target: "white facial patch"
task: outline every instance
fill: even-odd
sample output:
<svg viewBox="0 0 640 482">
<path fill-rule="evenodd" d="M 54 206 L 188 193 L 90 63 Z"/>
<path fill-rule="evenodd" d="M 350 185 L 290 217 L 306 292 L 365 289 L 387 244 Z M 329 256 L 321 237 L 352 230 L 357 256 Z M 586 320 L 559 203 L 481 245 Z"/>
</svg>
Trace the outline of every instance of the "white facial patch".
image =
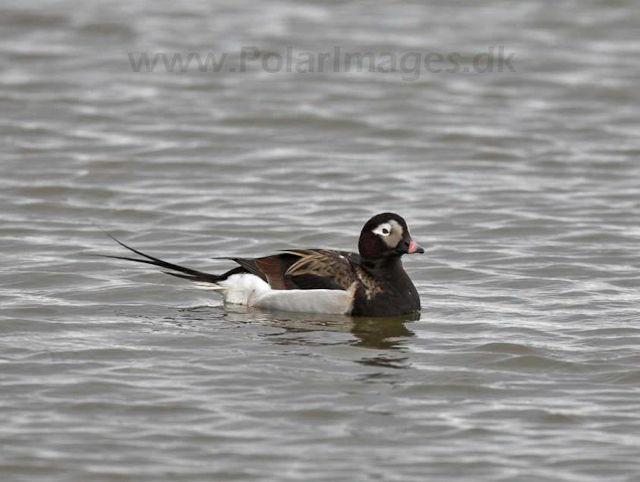
<svg viewBox="0 0 640 482">
<path fill-rule="evenodd" d="M 382 236 L 387 236 L 391 235 L 392 227 L 390 223 L 382 223 L 373 230 L 374 233 L 379 235 Z"/>
<path fill-rule="evenodd" d="M 389 248 L 394 249 L 398 244 L 402 238 L 403 232 L 403 228 L 398 222 L 394 220 L 390 220 L 377 226 L 372 232 L 376 234 L 382 237 L 382 238 L 385 243 Z"/>
</svg>

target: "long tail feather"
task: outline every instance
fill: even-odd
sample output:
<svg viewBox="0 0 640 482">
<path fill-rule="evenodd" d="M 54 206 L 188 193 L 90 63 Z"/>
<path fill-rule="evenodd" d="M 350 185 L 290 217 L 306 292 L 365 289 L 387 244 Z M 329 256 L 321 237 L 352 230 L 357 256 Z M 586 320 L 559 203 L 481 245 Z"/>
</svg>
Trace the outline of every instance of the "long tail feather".
<svg viewBox="0 0 640 482">
<path fill-rule="evenodd" d="M 105 232 L 106 235 L 123 247 L 147 259 L 141 259 L 123 256 L 105 255 L 100 256 L 114 259 L 118 259 L 148 264 L 171 270 L 178 272 L 162 271 L 165 273 L 177 277 L 197 282 L 217 283 L 221 276 L 203 272 L 168 262 L 144 253 L 131 247 L 120 241 L 110 234 Z"/>
</svg>

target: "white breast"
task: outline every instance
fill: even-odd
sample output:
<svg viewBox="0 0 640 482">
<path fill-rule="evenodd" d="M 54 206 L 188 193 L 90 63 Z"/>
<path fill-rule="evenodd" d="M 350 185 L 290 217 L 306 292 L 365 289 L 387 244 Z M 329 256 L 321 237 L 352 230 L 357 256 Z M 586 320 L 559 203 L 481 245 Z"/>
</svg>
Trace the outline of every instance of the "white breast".
<svg viewBox="0 0 640 482">
<path fill-rule="evenodd" d="M 302 312 L 330 314 L 349 314 L 351 310 L 355 291 L 355 284 L 347 290 L 329 290 L 325 289 L 311 290 L 273 290 L 263 279 L 251 274 L 236 274 L 218 283 L 225 302 L 268 309 Z"/>
</svg>

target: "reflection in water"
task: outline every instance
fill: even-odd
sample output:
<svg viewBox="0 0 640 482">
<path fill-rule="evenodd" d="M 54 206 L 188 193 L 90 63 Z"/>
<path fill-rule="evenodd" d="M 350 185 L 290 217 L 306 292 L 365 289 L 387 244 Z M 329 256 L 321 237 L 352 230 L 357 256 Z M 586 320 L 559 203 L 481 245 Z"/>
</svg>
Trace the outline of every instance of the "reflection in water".
<svg viewBox="0 0 640 482">
<path fill-rule="evenodd" d="M 359 340 L 354 345 L 372 348 L 390 350 L 401 350 L 407 338 L 415 336 L 413 332 L 406 327 L 405 323 L 419 319 L 419 316 L 409 315 L 409 316 L 389 318 L 356 318 L 353 325 L 352 332 Z M 391 368 L 407 368 L 406 362 L 407 357 L 401 356 L 397 356 L 384 353 L 374 357 L 363 358 L 358 362 L 365 365 Z"/>
<path fill-rule="evenodd" d="M 283 328 L 289 332 L 310 332 L 325 331 L 351 333 L 358 339 L 352 343 L 360 347 L 383 349 L 398 349 L 403 341 L 396 339 L 413 337 L 414 333 L 405 327 L 405 323 L 419 320 L 419 315 L 408 315 L 400 317 L 352 317 L 346 316 L 308 313 L 266 312 L 255 308 L 237 305 L 225 305 L 227 312 L 224 318 L 230 322 L 240 323 L 265 322 Z"/>
<path fill-rule="evenodd" d="M 353 318 L 353 325 L 351 331 L 359 340 L 354 345 L 371 348 L 394 349 L 399 349 L 404 342 L 401 338 L 409 338 L 414 336 L 413 332 L 406 328 L 405 323 L 418 320 L 420 316 L 410 315 L 401 317 L 385 318 Z"/>
<path fill-rule="evenodd" d="M 415 336 L 413 332 L 406 327 L 405 323 L 419 320 L 419 314 L 391 318 L 377 317 L 357 318 L 346 316 L 303 313 L 267 312 L 245 306 L 227 305 L 224 319 L 229 322 L 240 323 L 254 323 L 259 322 L 284 329 L 284 332 L 273 335 L 278 345 L 306 345 L 311 346 L 341 344 L 348 344 L 359 347 L 381 350 L 402 350 L 406 339 Z M 393 368 L 404 368 L 406 357 L 393 356 L 383 353 L 376 356 L 364 358 L 358 361 L 363 364 Z M 336 341 L 335 337 L 326 336 L 321 340 L 306 335 L 323 331 L 333 333 L 351 333 L 356 339 L 342 340 Z M 299 334 L 302 336 L 292 337 L 291 334 Z"/>
</svg>

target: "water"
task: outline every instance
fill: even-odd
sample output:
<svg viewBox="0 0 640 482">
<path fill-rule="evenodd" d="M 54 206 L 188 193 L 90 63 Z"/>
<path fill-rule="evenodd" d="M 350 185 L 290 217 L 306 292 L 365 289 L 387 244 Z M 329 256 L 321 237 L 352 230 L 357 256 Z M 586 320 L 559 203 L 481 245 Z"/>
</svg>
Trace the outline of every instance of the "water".
<svg viewBox="0 0 640 482">
<path fill-rule="evenodd" d="M 639 224 L 640 184 L 636 25 L 640 15 L 637 1 L 442 2 L 273 2 L 257 6 L 250 2 L 41 2 L 29 0 L 0 7 L 0 133 L 1 137 L 0 222 L 0 480 L 12 481 L 403 481 L 636 481 L 640 476 Z M 265 313 L 223 307 L 216 296 L 150 268 L 92 256 L 123 252 L 97 228 L 103 227 L 132 245 L 172 261 L 217 272 L 231 266 L 213 256 L 264 254 L 291 246 L 354 249 L 363 221 L 380 211 L 400 212 L 427 253 L 405 261 L 423 300 L 422 320 L 411 322 Z M 262 59 L 299 51 L 410 52 L 460 53 L 464 66 L 494 45 L 514 54 L 515 72 L 424 73 L 410 82 L 402 72 L 266 72 L 258 61 L 237 72 L 242 47 L 259 47 Z M 128 54 L 229 52 L 227 68 L 221 72 L 132 71 Z"/>
</svg>

